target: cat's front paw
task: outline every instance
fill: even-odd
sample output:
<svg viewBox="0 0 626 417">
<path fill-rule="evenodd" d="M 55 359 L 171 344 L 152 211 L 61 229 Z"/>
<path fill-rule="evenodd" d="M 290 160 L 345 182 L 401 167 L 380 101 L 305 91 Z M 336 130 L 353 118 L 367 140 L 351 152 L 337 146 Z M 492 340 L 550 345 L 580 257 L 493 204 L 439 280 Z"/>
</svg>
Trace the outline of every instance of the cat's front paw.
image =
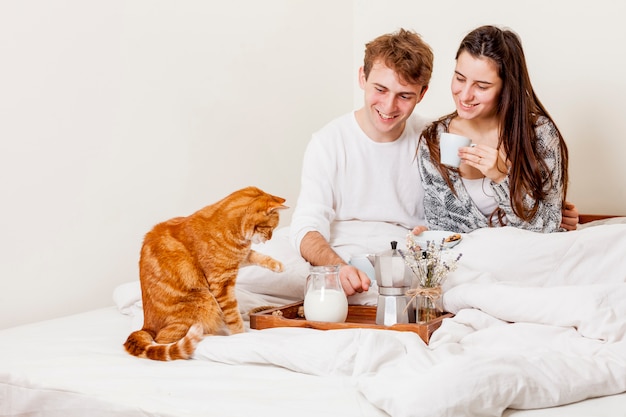
<svg viewBox="0 0 626 417">
<path fill-rule="evenodd" d="M 268 263 L 268 269 L 269 269 L 275 272 L 283 272 L 284 270 L 283 264 L 281 262 L 274 260 L 272 260 L 272 261 Z"/>
</svg>

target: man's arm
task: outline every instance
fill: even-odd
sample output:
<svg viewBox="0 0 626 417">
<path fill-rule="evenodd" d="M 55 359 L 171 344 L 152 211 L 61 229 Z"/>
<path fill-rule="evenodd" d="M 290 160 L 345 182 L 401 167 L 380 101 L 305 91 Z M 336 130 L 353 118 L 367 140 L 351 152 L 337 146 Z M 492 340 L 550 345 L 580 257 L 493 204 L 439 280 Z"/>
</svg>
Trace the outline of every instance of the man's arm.
<svg viewBox="0 0 626 417">
<path fill-rule="evenodd" d="M 368 291 L 371 282 L 369 277 L 363 272 L 353 266 L 347 264 L 331 247 L 324 237 L 318 231 L 309 231 L 302 239 L 300 246 L 301 255 L 312 265 L 341 265 L 340 272 L 340 280 L 345 293 L 349 296 L 359 292 Z"/>
</svg>

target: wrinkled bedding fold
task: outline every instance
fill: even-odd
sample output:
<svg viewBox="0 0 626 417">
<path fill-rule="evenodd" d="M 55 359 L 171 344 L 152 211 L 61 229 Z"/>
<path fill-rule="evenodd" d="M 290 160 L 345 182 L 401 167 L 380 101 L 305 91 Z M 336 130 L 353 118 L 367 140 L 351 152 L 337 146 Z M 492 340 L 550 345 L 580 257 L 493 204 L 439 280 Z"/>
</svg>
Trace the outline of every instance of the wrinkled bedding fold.
<svg viewBox="0 0 626 417">
<path fill-rule="evenodd" d="M 414 333 L 364 329 L 321 331 L 309 329 L 280 328 L 257 331 L 226 337 L 206 337 L 198 347 L 194 359 L 229 364 L 266 364 L 312 375 L 347 376 L 370 403 L 394 416 L 500 416 L 506 408 L 528 409 L 554 406 L 626 391 L 626 224 L 588 227 L 580 231 L 545 235 L 507 228 L 479 230 L 463 236 L 462 243 L 452 250 L 464 253 L 458 268 L 445 284 L 444 305 L 456 316 L 445 320 L 427 345 Z M 140 313 L 131 307 L 138 301 L 137 288 L 128 287 L 124 296 L 116 299 L 121 312 L 132 315 Z M 280 279 L 268 274 L 260 274 L 256 279 Z M 289 276 L 292 283 L 304 277 Z M 247 292 L 251 278 L 247 277 Z"/>
</svg>

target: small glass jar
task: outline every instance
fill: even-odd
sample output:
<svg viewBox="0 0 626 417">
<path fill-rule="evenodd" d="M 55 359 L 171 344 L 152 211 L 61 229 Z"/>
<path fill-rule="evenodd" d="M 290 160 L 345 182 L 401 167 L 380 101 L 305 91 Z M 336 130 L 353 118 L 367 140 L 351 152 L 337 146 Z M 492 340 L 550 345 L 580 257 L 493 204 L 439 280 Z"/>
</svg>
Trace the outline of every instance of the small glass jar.
<svg viewBox="0 0 626 417">
<path fill-rule="evenodd" d="M 345 322 L 348 312 L 348 301 L 340 282 L 339 275 L 340 265 L 333 265 L 331 266 L 311 266 L 306 282 L 304 301 L 304 315 L 307 320 L 326 322 Z"/>
<path fill-rule="evenodd" d="M 418 287 L 415 292 L 416 323 L 423 323 L 431 321 L 439 317 L 444 314 L 443 303 L 443 293 L 441 285 L 430 287 Z"/>
</svg>

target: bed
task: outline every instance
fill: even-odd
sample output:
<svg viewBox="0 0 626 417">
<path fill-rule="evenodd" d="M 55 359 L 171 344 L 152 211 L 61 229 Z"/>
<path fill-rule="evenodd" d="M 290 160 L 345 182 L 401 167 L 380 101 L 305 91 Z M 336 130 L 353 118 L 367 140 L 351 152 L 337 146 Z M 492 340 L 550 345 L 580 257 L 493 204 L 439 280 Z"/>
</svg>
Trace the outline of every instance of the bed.
<svg viewBox="0 0 626 417">
<path fill-rule="evenodd" d="M 158 362 L 129 356 L 121 345 L 131 331 L 142 326 L 142 313 L 138 280 L 116 287 L 113 306 L 67 317 L 0 330 L 0 416 L 395 416 L 504 416 L 508 417 L 595 416 L 626 416 L 626 217 L 580 216 L 583 223 L 576 232 L 543 235 L 512 229 L 486 229 L 466 234 L 454 249 L 463 253 L 462 261 L 446 282 L 445 307 L 456 316 L 445 320 L 426 345 L 415 333 L 384 330 L 354 329 L 324 331 L 300 328 L 249 329 L 241 335 L 206 337 L 199 345 L 191 361 Z M 238 295 L 244 319 L 253 307 L 285 304 L 301 298 L 303 282 L 308 267 L 296 256 L 284 253 L 285 235 L 278 232 L 273 240 L 256 248 L 278 257 L 287 265 L 284 274 L 273 274 L 252 268 L 243 268 L 238 279 Z"/>
</svg>

